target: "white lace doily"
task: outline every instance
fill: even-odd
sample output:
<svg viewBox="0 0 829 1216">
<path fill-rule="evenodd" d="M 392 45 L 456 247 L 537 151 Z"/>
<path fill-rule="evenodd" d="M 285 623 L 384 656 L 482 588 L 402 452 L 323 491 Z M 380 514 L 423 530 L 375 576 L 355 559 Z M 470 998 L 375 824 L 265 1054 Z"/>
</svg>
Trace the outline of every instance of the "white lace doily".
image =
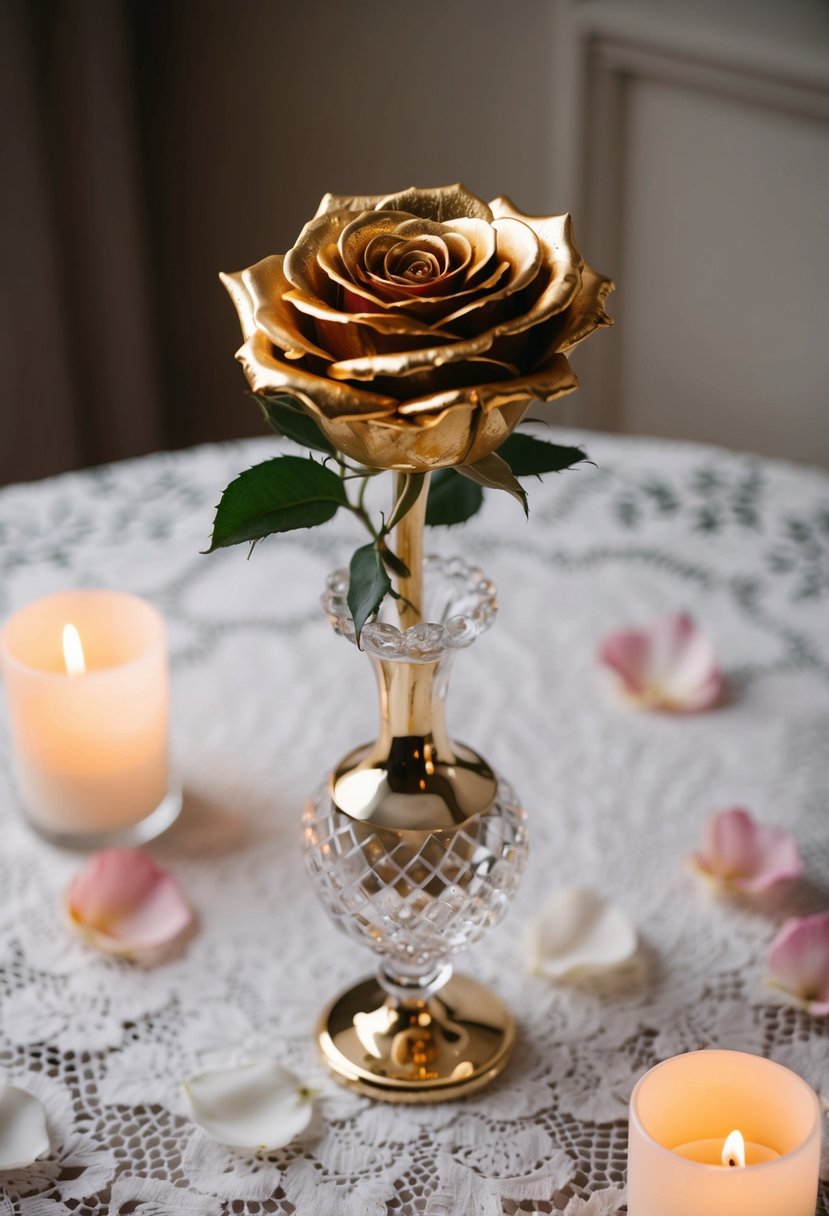
<svg viewBox="0 0 829 1216">
<path fill-rule="evenodd" d="M 591 436 L 589 465 L 530 486 L 531 521 L 507 495 L 489 494 L 482 514 L 463 528 L 432 533 L 432 548 L 466 553 L 497 581 L 502 610 L 494 628 L 457 660 L 449 702 L 449 729 L 480 750 L 518 789 L 530 814 L 531 858 L 519 896 L 504 923 L 459 961 L 460 968 L 495 986 L 519 1017 L 520 1043 L 509 1069 L 492 1087 L 460 1104 L 410 1109 L 376 1105 L 341 1090 L 321 1074 L 311 1036 L 318 1011 L 339 989 L 372 969 L 374 960 L 331 928 L 304 877 L 297 835 L 302 801 L 345 750 L 375 734 L 375 691 L 367 659 L 330 632 L 317 605 L 325 575 L 363 541 L 352 522 L 266 541 L 247 562 L 243 548 L 202 557 L 220 491 L 242 468 L 279 450 L 272 440 L 168 454 L 0 492 L 0 615 L 46 592 L 70 586 L 109 585 L 147 596 L 166 614 L 170 632 L 176 749 L 188 796 L 182 819 L 152 852 L 178 875 L 198 913 L 199 929 L 181 957 L 149 971 L 96 956 L 69 936 L 59 917 L 60 897 L 80 859 L 46 846 L 23 826 L 11 774 L 5 717 L 0 723 L 0 1073 L 40 1096 L 48 1108 L 52 1154 L 27 1170 L 0 1175 L 0 1216 L 55 1214 L 381 1216 L 500 1216 L 520 1212 L 613 1216 L 624 1210 L 627 1102 L 635 1080 L 661 1057 L 705 1046 L 737 1047 L 771 1056 L 801 1073 L 829 1099 L 829 1024 L 782 1005 L 764 982 L 766 950 L 785 915 L 829 909 L 829 763 L 829 478 L 817 472 L 690 445 Z M 617 626 L 647 622 L 674 609 L 687 609 L 710 636 L 726 668 L 729 696 L 718 710 L 686 718 L 641 713 L 621 703 L 594 661 L 597 640 Z M 315 1118 L 300 1140 L 264 1158 L 249 1158 L 211 1143 L 188 1119 L 178 1082 L 199 1067 L 253 1054 L 273 1054 L 320 1089 Z M 635 920 L 642 934 L 642 965 L 636 976 L 557 986 L 526 973 L 521 928 L 552 887 L 576 880 L 608 892 Z M 807 875 L 794 889 L 754 902 L 715 899 L 683 867 L 709 812 L 735 803 L 798 835 Z M 818 1212 L 829 1214 L 829 1184 L 823 1182 Z"/>
</svg>

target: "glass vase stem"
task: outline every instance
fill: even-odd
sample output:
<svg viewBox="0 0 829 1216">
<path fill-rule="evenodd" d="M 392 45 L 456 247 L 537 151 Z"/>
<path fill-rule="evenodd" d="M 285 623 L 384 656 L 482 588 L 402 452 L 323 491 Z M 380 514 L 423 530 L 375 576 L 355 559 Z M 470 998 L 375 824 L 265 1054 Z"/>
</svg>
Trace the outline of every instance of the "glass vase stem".
<svg viewBox="0 0 829 1216">
<path fill-rule="evenodd" d="M 409 570 L 409 577 L 397 577 L 397 591 L 401 598 L 397 602 L 401 631 L 423 620 L 423 540 L 430 475 L 426 473 L 419 496 L 411 508 L 395 527 L 394 550 Z M 395 474 L 394 501 L 398 501 L 406 486 L 408 474 L 399 472 Z"/>
</svg>

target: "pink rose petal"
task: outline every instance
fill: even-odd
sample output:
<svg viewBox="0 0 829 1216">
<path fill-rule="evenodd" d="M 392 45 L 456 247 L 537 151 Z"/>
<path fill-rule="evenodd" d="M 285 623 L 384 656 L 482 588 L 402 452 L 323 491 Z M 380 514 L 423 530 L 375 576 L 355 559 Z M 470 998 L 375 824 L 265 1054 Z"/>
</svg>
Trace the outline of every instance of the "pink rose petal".
<svg viewBox="0 0 829 1216">
<path fill-rule="evenodd" d="M 709 818 L 704 826 L 702 849 L 692 857 L 693 863 L 701 873 L 727 887 L 748 893 L 758 893 L 782 881 L 801 875 L 802 867 L 795 838 L 782 830 L 759 824 L 746 809 L 735 807 L 720 811 Z"/>
<path fill-rule="evenodd" d="M 91 944 L 108 953 L 135 956 L 157 950 L 182 934 L 192 924 L 192 914 L 174 877 L 156 865 L 150 856 L 138 849 L 114 848 L 93 854 L 71 883 L 66 901 L 70 924 Z"/>
<path fill-rule="evenodd" d="M 677 712 L 696 712 L 712 707 L 722 694 L 723 679 L 711 645 L 687 614 L 674 614 L 658 621 L 647 629 L 626 629 L 605 637 L 599 648 L 597 659 L 616 674 L 625 693 L 642 707 Z"/>
<path fill-rule="evenodd" d="M 770 948 L 769 957 L 770 982 L 789 993 L 814 1016 L 829 1016 L 829 912 L 817 915 L 790 919 L 785 922 Z"/>
</svg>

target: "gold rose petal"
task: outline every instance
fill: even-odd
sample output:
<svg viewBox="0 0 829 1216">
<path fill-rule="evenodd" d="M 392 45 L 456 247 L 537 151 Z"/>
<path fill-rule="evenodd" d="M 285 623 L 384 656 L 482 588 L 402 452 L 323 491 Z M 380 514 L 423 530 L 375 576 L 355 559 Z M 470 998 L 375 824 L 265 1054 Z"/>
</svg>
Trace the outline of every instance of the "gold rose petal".
<svg viewBox="0 0 829 1216">
<path fill-rule="evenodd" d="M 403 217 L 393 230 L 394 237 L 404 238 L 409 247 L 433 248 L 431 241 L 436 238 L 453 253 L 451 271 L 427 283 L 437 293 L 414 297 L 407 293 L 402 299 L 397 288 L 384 289 L 380 269 L 373 263 L 368 265 L 370 249 L 377 242 L 389 252 L 391 248 L 391 235 L 384 224 L 382 231 L 373 236 L 375 220 L 391 214 L 401 219 L 401 213 L 378 212 L 373 215 L 362 215 L 341 234 L 338 245 L 341 262 L 334 277 L 343 285 L 353 284 L 363 265 L 372 272 L 372 284 L 365 297 L 385 308 L 405 308 L 410 314 L 439 319 L 439 313 L 446 310 L 448 295 L 468 297 L 473 292 L 481 292 L 500 281 L 507 266 L 504 258 L 494 262 L 497 253 L 496 234 L 490 223 L 474 218 L 464 218 L 439 224 L 428 220 Z M 333 271 L 330 250 L 319 260 L 329 274 Z M 462 277 L 466 285 L 458 292 L 453 289 Z M 489 274 L 480 283 L 474 280 L 486 270 Z M 460 253 L 459 240 L 463 240 L 463 257 Z M 514 289 L 522 286 L 524 282 L 517 282 Z"/>
<path fill-rule="evenodd" d="M 378 332 L 452 337 L 414 319 L 401 315 L 398 310 L 386 310 L 384 302 L 347 278 L 337 259 L 337 241 L 341 232 L 349 225 L 353 217 L 346 210 L 321 214 L 305 225 L 294 247 L 285 255 L 283 269 L 286 279 L 294 286 L 284 293 L 284 300 L 306 315 L 343 325 L 348 324 L 364 325 Z M 372 308 L 357 312 L 348 312 L 336 304 L 340 286 L 365 298 Z"/>
<path fill-rule="evenodd" d="M 496 255 L 496 240 L 495 233 L 490 223 L 475 218 L 459 218 L 445 222 L 444 228 L 462 236 L 468 241 L 474 253 L 474 257 L 467 273 L 467 280 L 470 281 L 483 270 Z"/>
<path fill-rule="evenodd" d="M 423 189 L 413 187 L 398 193 L 387 195 L 378 202 L 377 209 L 399 210 L 439 222 L 460 218 L 475 218 L 491 221 L 493 217 L 488 205 L 459 182 L 450 186 Z"/>
<path fill-rule="evenodd" d="M 361 261 L 365 250 L 374 238 L 385 235 L 396 235 L 400 225 L 412 217 L 398 211 L 385 209 L 377 211 L 364 213 L 350 219 L 349 223 L 342 229 L 337 239 L 337 249 L 348 274 Z M 429 235 L 440 236 L 440 226 L 433 224 L 422 226 L 429 229 L 418 235 Z"/>
<path fill-rule="evenodd" d="M 555 260 L 565 262 L 581 269 L 585 263 L 575 243 L 571 218 L 569 213 L 551 216 L 535 216 L 523 213 L 507 196 L 501 196 L 490 203 L 495 217 L 517 219 L 532 228 Z"/>
<path fill-rule="evenodd" d="M 373 210 L 384 197 L 380 195 L 370 196 L 360 196 L 338 195 L 328 192 L 323 197 L 315 214 L 315 218 L 332 211 L 345 210 L 353 212 L 358 212 L 366 210 Z"/>
<path fill-rule="evenodd" d="M 337 383 L 308 372 L 294 364 L 283 362 L 274 355 L 272 341 L 261 331 L 257 329 L 237 352 L 236 357 L 242 365 L 249 383 L 255 392 L 273 390 L 284 391 L 299 399 L 317 416 L 379 418 L 395 411 L 398 403 L 395 399 Z"/>
<path fill-rule="evenodd" d="M 601 275 L 586 265 L 582 273 L 582 288 L 567 311 L 567 322 L 560 336 L 559 351 L 568 351 L 583 340 L 597 328 L 613 325 L 613 319 L 604 312 L 604 303 L 607 297 L 615 288 L 613 281 Z"/>
<path fill-rule="evenodd" d="M 482 295 L 440 318 L 441 325 L 450 324 L 459 318 L 468 315 L 483 306 L 504 298 L 529 285 L 539 273 L 542 265 L 542 251 L 537 235 L 527 226 L 520 223 L 508 223 L 504 221 L 495 221 L 491 227 L 496 240 L 497 253 L 510 267 L 511 273 L 507 281 L 496 291 Z"/>
<path fill-rule="evenodd" d="M 446 300 L 442 297 L 419 297 L 406 292 L 401 300 L 398 287 L 398 299 L 385 300 L 374 285 L 370 287 L 363 281 L 352 280 L 344 270 L 337 247 L 330 245 L 321 249 L 318 254 L 318 263 L 335 285 L 350 296 L 354 305 L 358 298 L 365 301 L 365 310 L 353 311 L 343 306 L 337 308 L 291 290 L 286 296 L 296 307 L 321 319 L 337 321 L 341 324 L 348 323 L 364 324 L 383 333 L 419 334 L 437 338 L 456 338 L 452 330 L 443 330 L 430 322 L 430 316 L 446 310 Z M 392 325 L 382 319 L 397 317 Z"/>
<path fill-rule="evenodd" d="M 409 298 L 413 300 L 428 298 L 430 302 L 448 296 L 465 280 L 468 267 L 472 259 L 472 249 L 464 237 L 454 233 L 447 233 L 441 238 L 422 238 L 399 241 L 386 255 L 377 271 L 370 270 L 367 264 L 365 273 L 358 267 L 356 272 L 362 277 L 364 273 L 381 296 L 396 292 L 396 299 L 400 299 L 400 286 L 408 290 Z M 419 282 L 399 272 L 422 258 L 433 263 L 435 272 L 430 279 Z M 424 247 L 423 240 L 435 243 Z"/>
<path fill-rule="evenodd" d="M 332 355 L 307 338 L 298 327 L 296 311 L 285 302 L 284 295 L 290 286 L 283 272 L 283 254 L 270 256 L 241 272 L 241 282 L 246 289 L 252 306 L 255 327 L 263 331 L 288 359 L 298 359 L 309 354 L 330 362 Z"/>
<path fill-rule="evenodd" d="M 451 338 L 456 336 L 450 331 L 440 329 L 429 323 L 428 314 L 424 317 L 422 309 L 418 310 L 418 317 L 408 315 L 415 312 L 417 305 L 432 304 L 433 300 L 407 293 L 400 299 L 400 288 L 396 288 L 398 299 L 385 300 L 379 290 L 380 284 L 367 285 L 364 280 L 352 280 L 343 267 L 337 247 L 330 245 L 318 251 L 318 263 L 330 279 L 350 297 L 350 307 L 328 308 L 324 313 L 319 305 L 314 311 L 314 315 L 330 320 L 338 319 L 340 323 L 356 322 L 381 331 Z M 397 317 L 399 323 L 392 326 L 383 325 L 378 319 L 383 316 Z M 299 298 L 289 293 L 289 298 L 295 302 L 297 307 L 304 310 Z M 356 310 L 357 299 L 365 301 L 363 309 Z M 442 297 L 436 297 L 434 304 L 446 306 Z"/>
<path fill-rule="evenodd" d="M 327 304 L 296 289 L 292 289 L 285 294 L 284 298 L 300 311 L 317 319 L 342 325 L 366 326 L 380 333 L 454 338 L 452 331 L 443 331 L 423 321 L 417 320 L 402 313 L 398 310 L 383 312 L 347 312 Z M 355 295 L 362 295 L 358 288 L 352 285 L 348 289 L 354 291 Z"/>
<path fill-rule="evenodd" d="M 437 468 L 462 462 L 467 449 L 470 426 L 469 416 L 471 411 L 467 407 L 462 416 L 455 417 L 443 430 L 427 431 L 402 421 L 376 421 L 370 424 L 357 421 L 318 419 L 320 427 L 333 445 L 354 461 L 370 467 L 412 472 L 427 472 Z"/>
<path fill-rule="evenodd" d="M 527 311 L 484 332 L 491 338 L 490 346 L 497 338 L 518 334 L 535 327 L 567 308 L 579 291 L 583 260 L 572 242 L 572 232 L 569 215 L 548 218 L 563 221 L 545 233 L 535 232 L 536 237 L 544 252 L 550 276 L 541 293 Z M 476 301 L 472 308 L 465 307 L 440 319 L 443 325 L 452 324 L 461 317 L 472 312 L 478 307 L 500 298 L 499 294 L 494 293 Z M 512 217 L 501 217 L 492 222 L 495 229 L 511 223 Z M 549 243 L 554 230 L 558 235 L 556 245 Z M 514 289 L 510 286 L 505 294 Z"/>
<path fill-rule="evenodd" d="M 294 245 L 285 256 L 283 269 L 287 279 L 293 287 L 312 299 L 319 299 L 323 303 L 330 303 L 331 286 L 327 276 L 318 264 L 317 255 L 320 249 L 336 244 L 342 231 L 349 225 L 353 217 L 348 211 L 340 210 L 318 215 L 304 226 Z"/>
<path fill-rule="evenodd" d="M 244 271 L 230 273 L 220 272 L 219 278 L 232 300 L 237 312 L 245 342 L 255 332 L 256 326 L 254 318 L 254 305 L 249 291 L 243 280 Z"/>
<path fill-rule="evenodd" d="M 428 221 L 413 219 L 402 223 L 397 230 L 399 236 L 404 237 L 417 236 L 421 230 L 425 232 L 434 228 L 451 248 L 453 240 L 462 239 L 473 255 L 467 269 L 466 276 L 470 290 L 480 288 L 486 284 L 472 282 L 480 273 L 490 271 L 495 262 L 497 249 L 495 232 L 491 224 L 482 220 L 471 218 L 463 218 L 439 224 L 431 224 L 426 228 Z"/>
<path fill-rule="evenodd" d="M 533 216 L 524 214 L 505 195 L 490 203 L 498 218 L 518 220 L 533 229 L 538 237 L 553 269 L 553 277 L 545 295 L 550 298 L 543 303 L 546 316 L 552 316 L 569 306 L 576 294 L 581 282 L 577 275 L 577 290 L 570 290 L 571 272 L 574 268 L 579 273 L 584 269 L 585 263 L 575 243 L 571 216 L 567 213 L 556 216 Z M 537 307 L 542 305 L 542 301 L 537 301 Z M 553 306 L 547 308 L 548 301 Z"/>
<path fill-rule="evenodd" d="M 365 248 L 363 259 L 362 271 L 367 275 L 381 272 L 384 264 L 385 258 L 390 250 L 400 243 L 401 238 L 397 233 L 389 232 L 378 234 L 371 238 Z"/>
<path fill-rule="evenodd" d="M 579 268 L 562 262 L 553 263 L 551 276 L 537 300 L 522 314 L 499 323 L 470 338 L 437 346 L 428 346 L 419 350 L 379 354 L 335 362 L 329 367 L 329 374 L 336 379 L 370 380 L 386 375 L 407 376 L 428 367 L 467 359 L 487 352 L 498 338 L 522 332 L 535 326 L 566 307 L 577 292 L 580 282 Z M 500 253 L 502 246 L 511 272 L 506 283 L 493 292 L 479 295 L 472 301 L 441 318 L 440 325 L 450 325 L 458 318 L 510 295 L 533 283 L 543 264 L 541 239 L 529 226 L 508 216 L 494 221 Z"/>
<path fill-rule="evenodd" d="M 447 410 L 439 425 L 424 427 L 413 421 L 397 417 L 367 422 L 358 420 L 318 419 L 320 427 L 336 448 L 357 462 L 371 467 L 416 472 L 425 472 L 462 463 L 466 460 L 480 413 L 468 405 L 461 405 L 454 409 Z M 492 438 L 492 447 L 497 446 L 510 432 L 503 422 L 498 434 Z"/>
<path fill-rule="evenodd" d="M 359 281 L 350 275 L 343 264 L 338 247 L 332 244 L 319 248 L 317 255 L 318 265 L 333 283 L 366 301 L 372 310 L 386 311 L 393 307 L 364 282 Z M 341 320 L 349 321 L 354 314 L 341 307 L 337 310 Z"/>
<path fill-rule="evenodd" d="M 415 297 L 408 292 L 391 300 L 384 299 L 374 283 L 370 289 L 356 274 L 372 241 L 397 235 L 410 238 L 416 233 L 423 236 L 446 235 L 446 226 L 421 219 L 414 219 L 400 212 L 378 211 L 362 215 L 341 226 L 344 213 L 325 215 L 306 225 L 293 249 L 286 255 L 285 274 L 302 296 L 291 297 L 294 304 L 303 311 L 333 319 L 332 311 L 340 311 L 342 323 L 352 318 L 354 314 L 332 304 L 331 284 L 326 285 L 324 275 L 340 287 L 366 300 L 369 306 L 364 312 L 405 310 L 411 317 L 440 324 L 440 314 L 447 310 L 447 292 L 443 287 L 439 295 Z M 482 260 L 482 268 L 487 269 L 495 235 L 488 226 L 463 225 L 462 236 L 476 238 L 475 252 Z M 505 262 L 501 261 L 493 268 L 484 282 L 470 284 L 462 292 L 452 292 L 453 298 L 481 292 L 503 279 Z M 372 327 L 387 332 L 416 332 L 405 326 L 397 330 L 375 323 Z"/>
<path fill-rule="evenodd" d="M 442 225 L 428 220 L 412 218 L 411 214 L 391 209 L 382 209 L 352 217 L 338 237 L 338 247 L 343 263 L 349 270 L 360 261 L 366 248 L 379 235 L 390 234 L 406 238 L 417 237 L 443 237 Z"/>
<path fill-rule="evenodd" d="M 553 276 L 536 302 L 521 316 L 504 321 L 468 339 L 414 350 L 365 355 L 331 363 L 328 374 L 337 379 L 371 380 L 383 376 L 408 376 L 427 368 L 468 359 L 485 354 L 499 337 L 520 332 L 539 323 L 551 312 L 560 297 L 569 300 L 578 288 L 578 272 L 571 271 L 572 283 L 563 291 L 563 275 Z M 538 274 L 541 263 L 538 239 L 530 229 L 513 221 L 495 221 L 507 227 L 506 246 L 516 259 L 523 255 L 518 263 L 508 262 L 510 273 L 506 285 L 489 294 L 478 297 L 470 304 L 449 314 L 447 321 L 499 300 L 532 282 Z M 525 235 L 522 246 L 515 229 L 522 229 Z"/>
<path fill-rule="evenodd" d="M 397 378 L 379 379 L 373 382 L 375 390 L 402 397 L 401 409 L 411 401 L 422 396 L 431 398 L 443 392 L 450 392 L 460 388 L 485 382 L 503 381 L 517 378 L 522 374 L 516 365 L 504 360 L 481 356 L 463 362 L 446 364 L 439 368 L 433 368 L 415 373 L 403 380 Z"/>
<path fill-rule="evenodd" d="M 519 332 L 523 329 L 561 311 L 569 305 L 578 290 L 580 283 L 580 275 L 584 262 L 574 243 L 570 215 L 559 217 L 546 217 L 551 221 L 562 221 L 535 227 L 527 221 L 515 220 L 511 217 L 499 217 L 492 224 L 500 233 L 501 227 L 517 222 L 533 231 L 537 238 L 552 272 L 548 284 L 527 315 L 529 325 L 517 324 L 507 332 Z"/>
<path fill-rule="evenodd" d="M 449 406 L 438 415 L 419 416 L 412 420 L 398 417 L 369 422 L 319 419 L 320 425 L 333 444 L 351 458 L 369 466 L 421 472 L 478 461 L 502 445 L 525 414 L 531 399 L 526 397 L 485 413 L 475 406 L 461 401 Z"/>
<path fill-rule="evenodd" d="M 550 401 L 574 391 L 578 386 L 578 380 L 564 355 L 556 354 L 534 372 L 516 379 L 455 389 L 409 400 L 400 405 L 398 412 L 402 417 L 411 418 L 418 415 L 421 425 L 434 425 L 446 410 L 468 405 L 481 409 L 486 413 L 520 400 L 533 400 Z"/>
<path fill-rule="evenodd" d="M 496 253 L 496 240 L 494 231 L 490 223 L 476 218 L 462 218 L 439 224 L 419 219 L 410 219 L 400 224 L 397 230 L 398 235 L 407 239 L 428 233 L 438 235 L 445 241 L 460 237 L 473 252 L 474 256 L 468 269 L 467 277 L 471 279 L 487 266 Z"/>
<path fill-rule="evenodd" d="M 441 301 L 448 289 L 443 280 L 456 269 L 448 265 L 450 249 L 454 248 L 459 253 L 456 233 L 450 247 L 447 241 L 447 233 L 443 225 L 422 219 L 413 219 L 405 213 L 383 210 L 360 215 L 341 232 L 337 244 L 337 258 L 329 247 L 320 246 L 318 260 L 323 269 L 341 285 L 358 293 L 382 309 L 408 307 L 413 301 L 409 281 L 401 297 L 401 282 L 390 279 L 387 269 L 381 270 L 373 261 L 370 267 L 367 262 L 371 248 L 376 245 L 384 250 L 386 258 L 395 256 L 404 244 L 407 249 L 421 249 L 448 260 L 441 273 L 426 281 L 424 289 L 441 286 L 437 297 L 418 297 L 428 304 L 435 298 Z M 370 287 L 365 284 L 364 268 L 371 273 L 373 281 Z M 466 261 L 467 238 L 464 237 L 463 256 Z"/>
<path fill-rule="evenodd" d="M 442 278 L 448 273 L 450 266 L 450 251 L 443 236 L 404 239 L 392 249 L 388 251 L 384 260 L 388 276 L 392 278 L 401 277 L 405 279 L 407 271 L 412 261 L 420 254 L 429 262 L 433 271 L 433 277 Z M 402 266 L 401 271 L 393 268 L 398 265 Z"/>
<path fill-rule="evenodd" d="M 444 328 L 444 317 L 457 301 L 477 297 L 502 281 L 510 268 L 509 263 L 504 261 L 494 266 L 487 278 L 479 282 L 455 289 L 455 272 L 429 284 L 430 288 L 440 286 L 443 294 L 426 296 L 411 295 L 385 300 L 380 293 L 386 289 L 383 284 L 373 282 L 361 292 L 358 285 L 351 284 L 347 290 L 355 291 L 368 300 L 382 300 L 383 308 L 389 311 L 401 311 L 406 315 L 417 319 L 424 327 L 420 332 L 431 332 L 438 336 L 444 335 L 457 338 L 458 334 Z M 451 317 L 462 315 L 467 309 L 453 309 Z M 484 302 L 494 297 L 490 294 Z M 458 278 L 463 279 L 463 271 Z"/>
<path fill-rule="evenodd" d="M 508 275 L 511 265 L 504 260 L 494 265 L 487 277 L 478 282 L 469 281 L 469 285 L 455 290 L 449 289 L 445 294 L 428 297 L 413 296 L 406 300 L 391 302 L 386 306 L 390 309 L 404 309 L 406 314 L 419 319 L 428 326 L 428 331 L 440 336 L 444 334 L 457 339 L 460 335 L 446 328 L 445 320 L 449 316 L 456 317 L 464 314 L 467 308 L 452 308 L 459 301 L 464 300 L 470 303 L 470 309 L 474 308 L 480 296 L 482 304 L 502 296 L 500 292 L 496 295 L 491 289 L 497 288 Z M 490 293 L 484 298 L 485 291 Z"/>
<path fill-rule="evenodd" d="M 499 258 L 507 260 L 516 269 L 509 286 L 509 292 L 518 291 L 536 276 L 542 263 L 542 250 L 536 233 L 528 226 L 518 221 L 507 219 L 493 220 L 492 228 L 496 235 L 496 245 Z"/>
<path fill-rule="evenodd" d="M 456 362 L 484 354 L 490 349 L 497 334 L 495 329 L 491 329 L 483 334 L 460 342 L 450 342 L 441 346 L 430 346 L 409 351 L 398 351 L 343 360 L 330 364 L 328 371 L 330 376 L 337 380 L 370 380 L 386 376 L 408 376 L 432 367 L 440 367 L 449 362 Z"/>
<path fill-rule="evenodd" d="M 582 282 L 579 292 L 567 310 L 557 319 L 561 324 L 556 327 L 540 359 L 545 362 L 554 352 L 567 352 L 587 337 L 597 328 L 611 326 L 614 320 L 604 312 L 604 303 L 607 297 L 616 288 L 613 282 L 585 265 L 582 274 Z"/>
</svg>

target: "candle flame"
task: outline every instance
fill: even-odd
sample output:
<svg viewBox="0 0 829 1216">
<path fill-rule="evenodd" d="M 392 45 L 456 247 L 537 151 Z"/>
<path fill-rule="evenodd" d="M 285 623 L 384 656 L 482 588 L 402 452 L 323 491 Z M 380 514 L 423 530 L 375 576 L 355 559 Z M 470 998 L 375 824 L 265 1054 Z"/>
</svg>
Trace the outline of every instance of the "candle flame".
<svg viewBox="0 0 829 1216">
<path fill-rule="evenodd" d="M 86 673 L 86 665 L 83 647 L 77 628 L 68 622 L 64 627 L 62 637 L 64 659 L 66 670 L 70 675 L 77 675 Z"/>
<path fill-rule="evenodd" d="M 724 1166 L 745 1168 L 745 1145 L 744 1138 L 739 1130 L 734 1130 L 729 1134 L 724 1143 L 722 1154 L 722 1161 Z"/>
</svg>

